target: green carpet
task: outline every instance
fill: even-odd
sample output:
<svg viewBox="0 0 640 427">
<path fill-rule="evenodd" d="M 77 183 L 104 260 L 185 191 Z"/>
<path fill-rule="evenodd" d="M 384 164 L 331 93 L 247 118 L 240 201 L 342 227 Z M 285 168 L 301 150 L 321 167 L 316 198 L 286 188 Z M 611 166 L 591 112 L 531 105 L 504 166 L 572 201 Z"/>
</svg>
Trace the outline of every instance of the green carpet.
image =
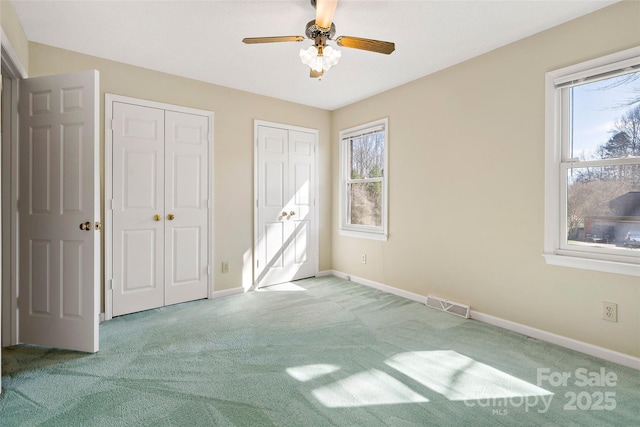
<svg viewBox="0 0 640 427">
<path fill-rule="evenodd" d="M 430 309 L 424 305 L 334 277 L 320 277 L 264 291 L 183 304 L 120 317 L 100 325 L 100 352 L 90 355 L 25 346 L 3 349 L 0 426 L 107 426 L 521 426 L 637 426 L 640 419 L 640 372 L 491 326 Z M 562 372 L 571 375 L 563 381 Z"/>
</svg>

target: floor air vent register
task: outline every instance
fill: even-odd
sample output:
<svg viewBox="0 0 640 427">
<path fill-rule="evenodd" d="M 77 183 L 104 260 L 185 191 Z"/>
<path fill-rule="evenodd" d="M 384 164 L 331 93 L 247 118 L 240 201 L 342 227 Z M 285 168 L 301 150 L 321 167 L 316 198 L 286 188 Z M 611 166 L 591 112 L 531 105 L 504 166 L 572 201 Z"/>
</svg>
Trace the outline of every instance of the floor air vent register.
<svg viewBox="0 0 640 427">
<path fill-rule="evenodd" d="M 428 295 L 426 301 L 427 306 L 438 310 L 443 311 L 465 318 L 469 318 L 470 306 L 431 295 Z"/>
</svg>

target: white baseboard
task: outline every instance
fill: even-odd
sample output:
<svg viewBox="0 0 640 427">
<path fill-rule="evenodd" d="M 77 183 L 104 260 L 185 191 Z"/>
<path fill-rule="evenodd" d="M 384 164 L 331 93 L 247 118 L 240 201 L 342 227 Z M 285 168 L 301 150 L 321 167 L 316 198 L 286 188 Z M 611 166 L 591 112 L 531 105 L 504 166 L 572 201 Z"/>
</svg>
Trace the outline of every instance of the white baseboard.
<svg viewBox="0 0 640 427">
<path fill-rule="evenodd" d="M 316 277 L 321 277 L 335 275 L 333 276 L 340 277 L 337 272 L 336 272 L 332 270 L 325 270 L 318 272 L 316 275 Z"/>
<path fill-rule="evenodd" d="M 316 274 L 316 277 L 333 276 L 338 277 L 345 280 L 351 280 L 351 277 L 348 275 L 339 271 L 333 270 L 323 270 L 325 271 L 321 271 Z"/>
<path fill-rule="evenodd" d="M 351 276 L 350 280 L 373 288 L 405 298 L 411 300 L 424 304 L 426 299 L 424 296 L 383 284 L 356 276 Z"/>
<path fill-rule="evenodd" d="M 396 288 L 361 277 L 349 275 L 340 271 L 332 270 L 326 270 L 318 273 L 317 276 L 335 276 L 345 280 L 349 280 L 381 291 L 424 304 L 427 298 L 422 295 L 415 294 L 411 292 Z"/>
<path fill-rule="evenodd" d="M 407 291 L 406 291 L 374 281 L 356 276 L 351 275 L 335 270 L 326 270 L 318 273 L 318 276 L 325 276 L 332 275 L 367 286 L 392 294 L 424 304 L 427 297 Z"/>
<path fill-rule="evenodd" d="M 559 335 L 507 320 L 472 310 L 471 311 L 471 319 L 518 333 L 546 342 L 593 356 L 628 367 L 635 369 L 640 370 L 640 358 L 629 355 Z M 333 270 L 328 270 L 318 273 L 318 276 L 327 276 L 332 275 L 405 298 L 425 304 L 426 297 L 421 295 L 406 291 L 366 279 Z"/>
<path fill-rule="evenodd" d="M 542 330 L 503 319 L 479 312 L 471 310 L 471 318 L 480 322 L 493 325 L 537 339 L 546 342 L 570 349 L 616 363 L 621 365 L 640 370 L 640 359 L 629 355 L 566 337 Z"/>
<path fill-rule="evenodd" d="M 212 299 L 225 297 L 228 296 L 244 293 L 245 291 L 246 290 L 242 287 L 239 287 L 230 289 L 225 290 L 217 291 L 212 292 L 211 297 Z"/>
</svg>

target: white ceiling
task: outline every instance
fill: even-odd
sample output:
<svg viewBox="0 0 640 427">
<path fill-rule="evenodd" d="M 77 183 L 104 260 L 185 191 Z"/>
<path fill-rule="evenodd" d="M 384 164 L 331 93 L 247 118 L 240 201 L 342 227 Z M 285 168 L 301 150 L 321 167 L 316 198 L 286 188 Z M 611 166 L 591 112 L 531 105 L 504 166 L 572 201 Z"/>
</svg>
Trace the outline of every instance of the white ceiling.
<svg viewBox="0 0 640 427">
<path fill-rule="evenodd" d="M 312 42 L 245 45 L 241 41 L 243 37 L 304 35 L 305 25 L 316 16 L 309 0 L 279 1 L 266 0 L 256 1 L 199 1 L 177 0 L 170 1 L 12 0 L 29 40 L 151 69 L 329 110 L 333 110 L 429 74 L 614 3 L 618 0 L 562 0 L 454 1 L 450 0 L 388 1 L 340 0 L 335 15 L 336 34 L 394 41 L 397 49 L 390 56 L 343 47 L 341 61 L 326 73 L 322 81 L 310 79 L 308 68 L 300 62 L 298 51 Z"/>
</svg>

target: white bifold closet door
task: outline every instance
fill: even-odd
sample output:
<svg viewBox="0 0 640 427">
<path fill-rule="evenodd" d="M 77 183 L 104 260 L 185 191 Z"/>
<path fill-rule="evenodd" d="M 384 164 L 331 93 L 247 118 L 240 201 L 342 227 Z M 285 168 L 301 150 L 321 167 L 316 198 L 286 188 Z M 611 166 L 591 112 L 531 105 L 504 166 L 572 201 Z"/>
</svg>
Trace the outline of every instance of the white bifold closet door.
<svg viewBox="0 0 640 427">
<path fill-rule="evenodd" d="M 208 117 L 118 102 L 113 103 L 113 316 L 120 315 L 198 299 L 206 298 L 208 291 L 208 169 Z"/>
<path fill-rule="evenodd" d="M 275 125 L 258 125 L 257 130 L 257 146 L 256 182 L 257 188 L 256 237 L 255 250 L 256 256 L 255 283 L 258 288 L 314 276 L 317 272 L 317 262 L 315 212 L 316 186 L 315 179 L 315 149 L 317 136 L 315 132 L 275 127 Z"/>
</svg>

